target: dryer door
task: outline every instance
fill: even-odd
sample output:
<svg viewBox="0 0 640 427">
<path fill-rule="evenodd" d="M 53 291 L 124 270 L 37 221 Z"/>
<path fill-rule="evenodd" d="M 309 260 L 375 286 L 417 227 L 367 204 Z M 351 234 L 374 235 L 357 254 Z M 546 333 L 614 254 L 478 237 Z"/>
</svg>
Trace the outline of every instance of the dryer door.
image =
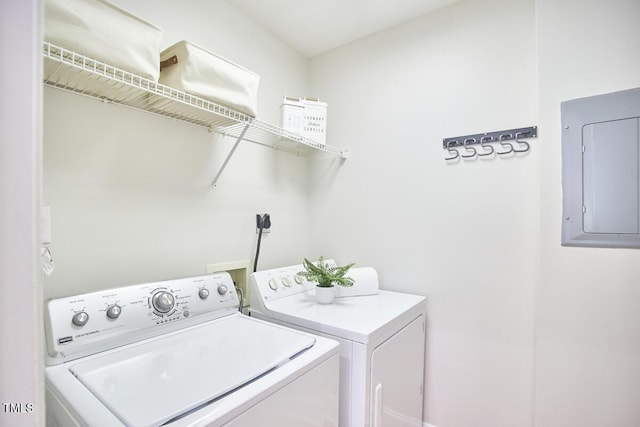
<svg viewBox="0 0 640 427">
<path fill-rule="evenodd" d="M 389 339 L 377 347 L 372 353 L 371 370 L 370 426 L 374 427 L 413 426 L 422 426 L 424 357 L 425 345 L 424 316 L 419 316 Z"/>
</svg>

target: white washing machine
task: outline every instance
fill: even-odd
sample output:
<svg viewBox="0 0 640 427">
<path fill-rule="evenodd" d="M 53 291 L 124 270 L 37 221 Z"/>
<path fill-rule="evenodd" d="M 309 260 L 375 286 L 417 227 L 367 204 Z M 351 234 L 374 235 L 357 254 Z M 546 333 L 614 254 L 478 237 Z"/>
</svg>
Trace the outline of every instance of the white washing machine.
<svg viewBox="0 0 640 427">
<path fill-rule="evenodd" d="M 238 312 L 238 298 L 230 276 L 226 273 L 210 275 L 113 289 L 49 301 L 46 308 L 47 350 L 46 383 L 47 423 L 49 427 L 89 426 L 93 427 L 136 426 L 220 426 L 251 427 L 255 426 L 326 427 L 338 425 L 338 400 L 339 346 L 337 342 L 248 317 Z"/>
<path fill-rule="evenodd" d="M 251 277 L 250 302 L 250 312 L 251 316 L 337 340 L 341 343 L 340 356 L 340 427 L 422 426 L 423 413 L 423 384 L 425 360 L 425 328 L 426 298 L 422 296 L 379 290 L 377 275 L 373 269 L 354 269 L 349 272 L 363 279 L 347 290 L 331 304 L 318 304 L 315 298 L 315 284 L 296 274 L 304 270 L 301 264 L 253 273 Z"/>
</svg>

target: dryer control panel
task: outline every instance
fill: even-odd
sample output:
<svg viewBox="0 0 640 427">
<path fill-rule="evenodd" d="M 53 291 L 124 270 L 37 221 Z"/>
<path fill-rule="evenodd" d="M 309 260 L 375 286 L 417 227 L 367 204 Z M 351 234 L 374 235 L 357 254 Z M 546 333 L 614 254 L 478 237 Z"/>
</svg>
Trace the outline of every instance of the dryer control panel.
<svg viewBox="0 0 640 427">
<path fill-rule="evenodd" d="M 259 307 L 264 302 L 270 301 L 315 289 L 317 282 L 309 281 L 298 273 L 305 271 L 302 264 L 273 269 L 254 272 L 250 278 L 251 283 L 250 304 L 253 307 Z M 334 260 L 324 260 L 325 263 L 333 267 L 337 266 Z"/>
<path fill-rule="evenodd" d="M 209 275 L 144 284 L 112 289 L 48 301 L 46 306 L 47 340 L 48 353 L 51 359 L 48 364 L 55 364 L 92 354 L 132 342 L 163 334 L 230 314 L 238 309 L 239 302 L 232 279 L 228 273 L 218 273 Z"/>
</svg>

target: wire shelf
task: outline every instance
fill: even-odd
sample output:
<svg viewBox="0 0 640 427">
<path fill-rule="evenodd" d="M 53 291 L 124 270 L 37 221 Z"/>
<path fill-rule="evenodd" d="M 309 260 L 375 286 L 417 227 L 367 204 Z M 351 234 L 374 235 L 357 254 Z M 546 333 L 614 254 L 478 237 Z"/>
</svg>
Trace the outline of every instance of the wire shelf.
<svg viewBox="0 0 640 427">
<path fill-rule="evenodd" d="M 287 131 L 277 126 L 252 117 L 243 113 L 148 79 L 44 41 L 43 49 L 44 63 L 43 81 L 45 85 L 98 99 L 104 102 L 108 102 L 183 121 L 207 128 L 212 131 L 250 142 L 301 155 L 317 152 L 321 152 L 344 158 L 348 157 L 348 150 L 317 143 L 309 139 Z"/>
</svg>

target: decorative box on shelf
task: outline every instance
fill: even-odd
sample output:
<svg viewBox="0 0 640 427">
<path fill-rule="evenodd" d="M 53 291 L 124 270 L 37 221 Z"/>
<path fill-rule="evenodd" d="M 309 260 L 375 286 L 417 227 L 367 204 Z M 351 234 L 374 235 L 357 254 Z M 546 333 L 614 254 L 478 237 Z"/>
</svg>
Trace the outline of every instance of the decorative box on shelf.
<svg viewBox="0 0 640 427">
<path fill-rule="evenodd" d="M 316 98 L 302 97 L 304 98 L 285 96 L 281 105 L 282 119 L 282 127 L 286 130 L 292 132 L 321 144 L 326 144 L 326 138 L 327 103 L 323 102 Z"/>
</svg>

